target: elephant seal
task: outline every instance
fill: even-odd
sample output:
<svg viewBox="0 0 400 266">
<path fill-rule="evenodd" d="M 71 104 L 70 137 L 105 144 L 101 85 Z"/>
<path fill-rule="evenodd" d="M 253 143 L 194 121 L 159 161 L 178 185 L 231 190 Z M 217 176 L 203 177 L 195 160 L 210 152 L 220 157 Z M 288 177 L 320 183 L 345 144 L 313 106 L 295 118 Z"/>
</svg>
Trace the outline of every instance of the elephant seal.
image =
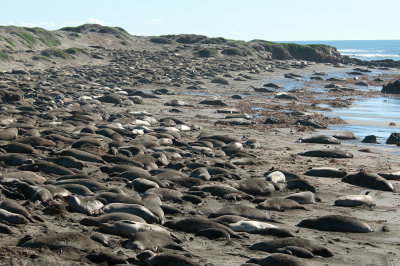
<svg viewBox="0 0 400 266">
<path fill-rule="evenodd" d="M 101 212 L 101 208 L 105 205 L 103 203 L 93 198 L 86 197 L 82 197 L 78 195 L 69 195 L 63 198 L 65 199 L 65 200 L 68 204 L 70 208 L 74 211 L 82 213 L 89 215 L 99 214 Z"/>
<path fill-rule="evenodd" d="M 32 239 L 25 242 L 21 245 L 22 247 L 35 248 L 47 247 L 52 250 L 56 250 L 66 248 L 75 248 L 87 252 L 91 252 L 95 250 L 99 250 L 102 249 L 102 245 L 94 241 L 88 236 L 85 234 L 77 232 L 58 232 L 49 235 L 39 236 L 34 236 Z"/>
<path fill-rule="evenodd" d="M 200 218 L 195 217 L 191 218 L 184 218 L 180 220 L 176 221 L 171 221 L 165 222 L 164 226 L 173 229 L 189 233 L 193 233 L 195 234 L 205 229 L 220 229 L 226 231 L 232 237 L 237 237 L 236 233 L 233 230 L 226 226 L 210 220 L 204 218 Z"/>
<path fill-rule="evenodd" d="M 275 191 L 275 188 L 273 184 L 263 178 L 257 178 L 253 179 L 245 179 L 232 184 L 232 187 L 241 191 L 245 193 L 247 193 L 254 196 L 268 196 L 273 192 Z"/>
<path fill-rule="evenodd" d="M 71 156 L 58 156 L 60 157 L 52 158 L 47 158 L 44 160 L 52 162 L 64 167 L 69 168 L 74 168 L 82 170 L 85 167 L 87 167 L 87 164 Z"/>
<path fill-rule="evenodd" d="M 169 265 L 193 266 L 200 266 L 202 265 L 191 260 L 186 257 L 176 254 L 172 254 L 164 253 L 156 254 L 150 250 L 146 250 L 138 254 L 137 257 L 139 260 L 145 262 L 147 266 Z"/>
<path fill-rule="evenodd" d="M 279 197 L 275 197 L 277 198 L 271 198 L 259 203 L 257 207 L 261 209 L 277 211 L 283 211 L 289 209 L 300 209 L 307 210 L 296 201 L 291 199 L 287 199 Z"/>
<path fill-rule="evenodd" d="M 230 239 L 230 234 L 224 230 L 223 229 L 215 228 L 207 228 L 199 231 L 194 235 L 196 236 L 200 236 L 205 237 L 211 240 L 222 239 L 220 238 L 228 240 Z"/>
<path fill-rule="evenodd" d="M 232 223 L 228 225 L 230 228 L 237 232 L 245 232 L 255 234 L 270 235 L 280 237 L 291 237 L 295 236 L 292 233 L 285 229 L 279 228 L 276 226 L 268 223 L 256 221 L 248 220 L 244 220 L 233 223 Z"/>
<path fill-rule="evenodd" d="M 28 221 L 33 222 L 31 214 L 22 206 L 16 201 L 15 201 L 11 199 L 7 199 L 0 203 L 0 208 L 8 211 L 14 213 L 19 214 L 25 217 Z"/>
<path fill-rule="evenodd" d="M 16 172 L 12 172 L 5 174 L 0 178 L 0 182 L 2 183 L 7 182 L 15 182 L 13 183 L 25 182 L 29 184 L 36 185 L 40 185 L 46 182 L 46 178 L 33 172 L 29 171 L 18 171 Z"/>
<path fill-rule="evenodd" d="M 332 257 L 333 253 L 330 250 L 307 239 L 300 238 L 296 237 L 290 237 L 286 238 L 276 239 L 271 240 L 267 240 L 256 243 L 249 247 L 252 250 L 258 250 L 267 252 L 272 253 L 276 251 L 276 249 L 283 248 L 288 246 L 292 246 L 301 247 L 306 249 L 310 251 L 315 255 L 326 257 Z"/>
<path fill-rule="evenodd" d="M 20 166 L 19 168 L 20 170 L 29 171 L 36 171 L 34 172 L 40 171 L 48 174 L 65 175 L 71 175 L 75 173 L 71 171 L 71 170 L 67 168 L 57 164 L 49 162 L 43 162 L 37 162 L 33 164 L 25 165 Z"/>
<path fill-rule="evenodd" d="M 287 188 L 290 189 L 297 189 L 301 190 L 310 191 L 314 193 L 316 192 L 316 190 L 315 186 L 311 184 L 309 180 L 303 179 L 293 179 L 295 180 L 290 180 L 286 182 Z"/>
<path fill-rule="evenodd" d="M 369 225 L 364 222 L 357 219 L 357 218 L 339 215 L 329 215 L 325 216 L 306 219 L 301 221 L 297 226 L 326 231 L 345 232 L 362 233 L 366 233 L 374 231 Z"/>
<path fill-rule="evenodd" d="M 5 234 L 14 234 L 14 233 L 11 228 L 4 224 L 0 224 L 0 233 Z"/>
<path fill-rule="evenodd" d="M 273 221 L 268 213 L 264 211 L 252 207 L 241 205 L 232 205 L 228 206 L 225 206 L 218 210 L 212 213 L 207 217 L 211 218 L 215 218 L 224 215 L 235 215 L 247 218 L 253 220 L 268 222 L 269 222 Z"/>
<path fill-rule="evenodd" d="M 16 139 L 18 136 L 18 129 L 16 128 L 8 128 L 4 129 L 0 129 L 0 140 L 10 141 Z"/>
<path fill-rule="evenodd" d="M 99 227 L 101 223 L 106 223 L 111 224 L 115 222 L 124 220 L 142 223 L 146 223 L 146 221 L 142 218 L 136 215 L 120 212 L 112 212 L 114 213 L 105 214 L 95 217 L 91 217 L 83 218 L 80 222 L 80 224 L 87 226 L 95 226 Z"/>
<path fill-rule="evenodd" d="M 301 258 L 313 258 L 314 256 L 314 254 L 310 251 L 304 248 L 295 246 L 287 246 L 283 248 L 276 249 L 275 252 L 280 253 L 291 255 Z"/>
<path fill-rule="evenodd" d="M 300 192 L 292 194 L 284 198 L 287 199 L 293 200 L 300 204 L 312 204 L 316 202 L 316 198 L 314 193 L 309 191 L 304 191 L 306 192 Z"/>
<path fill-rule="evenodd" d="M 305 143 L 309 143 L 328 144 L 341 144 L 341 141 L 338 139 L 337 138 L 325 135 L 319 135 L 310 137 L 307 138 L 303 138 L 299 139 L 299 142 Z"/>
<path fill-rule="evenodd" d="M 6 222 L 12 224 L 27 224 L 28 222 L 28 221 L 25 217 L 21 215 L 16 213 L 10 212 L 4 209 L 0 209 L 0 221 Z"/>
<path fill-rule="evenodd" d="M 133 214 L 143 218 L 146 222 L 151 223 L 161 223 L 161 221 L 159 217 L 158 217 L 148 209 L 145 207 L 141 205 L 136 204 L 120 203 L 111 203 L 106 205 L 103 209 L 104 213 L 121 212 L 123 212 Z"/>
<path fill-rule="evenodd" d="M 87 187 L 90 191 L 94 191 L 94 192 L 107 190 L 107 187 L 101 183 L 97 181 L 84 178 L 75 178 L 73 179 L 66 179 L 58 181 L 54 184 L 56 186 L 60 185 L 73 184 L 81 185 Z"/>
<path fill-rule="evenodd" d="M 305 175 L 319 177 L 328 177 L 341 178 L 347 175 L 346 171 L 335 168 L 329 167 L 323 167 L 319 168 L 313 168 L 309 170 L 305 173 Z"/>
<path fill-rule="evenodd" d="M 117 221 L 111 224 L 107 223 L 103 223 L 99 225 L 100 230 L 105 233 L 116 235 L 123 237 L 130 237 L 133 233 L 145 231 L 151 231 L 155 232 L 169 236 L 170 235 L 169 231 L 160 226 L 153 224 L 142 223 L 133 221 L 121 220 L 122 221 Z"/>
<path fill-rule="evenodd" d="M 33 164 L 34 162 L 34 160 L 27 157 L 23 155 L 19 154 L 15 154 L 9 153 L 11 154 L 4 154 L 0 155 L 0 161 L 4 162 L 6 165 L 13 166 L 20 166 L 24 164 Z"/>
<path fill-rule="evenodd" d="M 104 160 L 99 156 L 85 151 L 74 149 L 67 149 L 69 150 L 64 150 L 58 153 L 57 154 L 57 155 L 64 156 L 71 156 L 79 160 L 91 162 L 100 163 L 104 163 Z"/>
<path fill-rule="evenodd" d="M 262 265 L 275 266 L 281 266 L 285 265 L 289 266 L 306 266 L 307 264 L 300 259 L 294 256 L 286 254 L 276 253 L 277 254 L 272 254 L 264 258 L 252 258 L 246 262 Z"/>
<path fill-rule="evenodd" d="M 394 191 L 394 188 L 392 184 L 388 181 L 382 177 L 376 174 L 363 171 L 360 171 L 359 173 L 353 174 L 348 175 L 342 178 L 342 182 L 345 182 L 350 184 L 359 186 L 378 190 L 389 191 Z"/>
<path fill-rule="evenodd" d="M 7 152 L 12 153 L 17 153 L 32 154 L 36 154 L 37 152 L 33 147 L 27 144 L 19 143 L 15 142 L 11 143 L 7 143 L 9 144 L 3 146 L 3 147 Z"/>
<path fill-rule="evenodd" d="M 279 171 L 275 171 L 270 173 L 266 176 L 266 180 L 271 182 L 274 183 L 285 183 L 286 181 L 285 175 L 281 172 Z"/>
<path fill-rule="evenodd" d="M 301 155 L 311 157 L 333 158 L 353 158 L 353 154 L 352 154 L 348 152 L 337 149 L 333 150 L 317 150 L 309 151 L 299 154 Z"/>
<path fill-rule="evenodd" d="M 254 198 L 250 195 L 234 188 L 228 185 L 203 185 L 201 186 L 195 186 L 190 188 L 189 190 L 192 191 L 202 191 L 211 193 L 211 195 L 216 196 L 218 196 L 229 200 L 229 199 L 233 200 L 246 199 L 250 199 Z"/>
<path fill-rule="evenodd" d="M 335 206 L 350 207 L 355 207 L 364 205 L 370 207 L 374 207 L 376 206 L 376 202 L 373 196 L 368 194 L 366 195 L 347 195 L 337 198 L 334 203 Z"/>
<path fill-rule="evenodd" d="M 179 245 L 169 236 L 165 234 L 161 234 L 157 232 L 149 231 L 142 231 L 134 233 L 130 236 L 129 240 L 124 243 L 124 247 L 128 249 L 139 250 L 143 251 L 144 250 L 150 250 L 154 252 L 158 252 L 164 248 L 175 250 L 179 250 L 183 251 L 184 249 Z"/>
<path fill-rule="evenodd" d="M 44 202 L 48 201 L 53 199 L 53 198 L 50 192 L 46 189 L 38 186 L 30 185 L 26 183 L 19 183 L 15 185 L 20 193 L 21 192 L 25 198 L 33 202 L 39 201 Z"/>
<path fill-rule="evenodd" d="M 104 192 L 98 192 L 96 195 L 96 199 L 100 201 L 105 205 L 112 203 L 122 203 L 137 204 L 142 205 L 141 200 L 139 195 L 135 192 L 128 195 L 112 192 L 106 191 Z"/>
</svg>

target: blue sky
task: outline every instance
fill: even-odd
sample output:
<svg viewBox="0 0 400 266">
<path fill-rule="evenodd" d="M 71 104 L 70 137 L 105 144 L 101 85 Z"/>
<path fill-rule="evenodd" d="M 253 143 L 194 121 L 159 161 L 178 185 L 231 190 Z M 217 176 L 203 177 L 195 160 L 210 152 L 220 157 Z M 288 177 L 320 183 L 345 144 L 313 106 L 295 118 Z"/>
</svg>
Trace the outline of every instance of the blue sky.
<svg viewBox="0 0 400 266">
<path fill-rule="evenodd" d="M 112 26 L 120 26 L 133 35 L 154 35 L 188 33 L 202 34 L 212 37 L 220 37 L 245 40 L 260 39 L 276 41 L 311 40 L 349 40 L 400 39 L 400 21 L 398 13 L 400 9 L 400 0 L 329 0 L 220 0 L 116 0 L 112 1 L 96 0 L 51 0 L 18 0 L 16 1 L 3 1 L 0 19 L 0 25 L 12 25 L 34 27 L 41 27 L 52 30 L 67 26 L 75 26 L 87 23 L 96 23 Z"/>
</svg>

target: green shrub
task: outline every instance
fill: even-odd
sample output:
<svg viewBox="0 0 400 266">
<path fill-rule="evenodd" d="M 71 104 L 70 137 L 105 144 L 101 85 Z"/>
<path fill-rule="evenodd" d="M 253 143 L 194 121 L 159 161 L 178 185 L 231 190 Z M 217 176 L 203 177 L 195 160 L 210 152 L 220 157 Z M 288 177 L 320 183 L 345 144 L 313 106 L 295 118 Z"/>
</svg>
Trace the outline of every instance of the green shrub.
<svg viewBox="0 0 400 266">
<path fill-rule="evenodd" d="M 195 52 L 195 54 L 196 54 L 200 57 L 207 58 L 211 57 L 215 57 L 217 54 L 217 49 L 213 48 L 204 48 L 200 50 Z"/>
<path fill-rule="evenodd" d="M 0 51 L 0 60 L 3 61 L 8 61 L 12 59 L 13 58 L 6 53 L 2 51 Z"/>
<path fill-rule="evenodd" d="M 51 49 L 46 49 L 41 51 L 41 55 L 45 56 L 46 57 L 55 57 L 65 59 L 74 59 L 74 57 L 65 51 L 60 49 L 50 48 Z"/>
<path fill-rule="evenodd" d="M 42 43 L 49 47 L 53 47 L 61 44 L 60 40 L 58 39 L 56 34 L 51 33 L 51 32 L 41 28 L 36 27 L 34 28 L 25 28 L 26 30 L 35 34 L 39 39 Z"/>
<path fill-rule="evenodd" d="M 150 42 L 151 42 L 159 44 L 171 44 L 173 43 L 172 40 L 171 40 L 166 37 L 161 36 L 159 37 L 154 37 L 150 38 Z"/>
</svg>

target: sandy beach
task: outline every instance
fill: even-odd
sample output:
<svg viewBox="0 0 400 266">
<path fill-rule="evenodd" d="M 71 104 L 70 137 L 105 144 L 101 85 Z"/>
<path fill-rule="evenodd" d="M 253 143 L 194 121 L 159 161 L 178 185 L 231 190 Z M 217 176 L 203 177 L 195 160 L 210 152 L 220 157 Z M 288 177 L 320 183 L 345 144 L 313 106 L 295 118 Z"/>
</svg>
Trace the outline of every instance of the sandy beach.
<svg viewBox="0 0 400 266">
<path fill-rule="evenodd" d="M 20 223 L 15 222 L 9 213 L 1 214 L 0 265 L 114 265 L 119 264 L 154 265 L 136 255 L 151 248 L 156 254 L 172 254 L 170 260 L 180 258 L 180 265 L 256 265 L 249 262 L 252 258 L 264 258 L 275 253 L 251 249 L 256 242 L 284 239 L 265 230 L 253 234 L 236 228 L 231 224 L 213 220 L 221 210 L 245 206 L 236 213 L 236 221 L 269 222 L 282 234 L 311 241 L 315 245 L 329 250 L 333 256 L 323 256 L 311 248 L 312 258 L 295 258 L 297 265 L 399 265 L 400 225 L 400 173 L 399 145 L 362 144 L 360 139 L 340 140 L 341 144 L 306 143 L 305 139 L 321 135 L 333 136 L 342 133 L 328 126 L 344 123 L 341 119 L 323 115 L 332 108 L 350 106 L 355 99 L 381 97 L 380 91 L 354 85 L 361 80 L 376 87 L 399 78 L 398 69 L 360 68 L 373 71 L 362 75 L 350 74 L 360 66 L 292 60 L 242 61 L 238 59 L 200 59 L 172 52 L 171 46 L 164 56 L 157 45 L 154 49 L 139 53 L 116 50 L 112 56 L 91 64 L 77 60 L 71 65 L 63 65 L 62 60 L 54 59 L 53 67 L 47 63 L 38 68 L 10 62 L 1 64 L 0 82 L 2 93 L 0 147 L 2 201 L 11 200 L 30 215 Z M 162 246 L 161 236 L 146 235 L 150 242 L 133 248 L 126 244 L 137 232 L 117 228 L 118 219 L 92 225 L 85 224 L 84 219 L 112 214 L 112 204 L 133 204 L 120 212 L 135 210 L 136 222 L 143 220 L 141 230 L 163 232 L 181 251 Z M 398 173 L 389 180 L 379 182 L 393 184 L 393 190 L 387 191 L 374 185 L 356 185 L 343 182 L 341 177 L 309 176 L 304 173 L 315 168 L 336 168 L 348 175 L 364 171 L 375 174 Z M 297 226 L 302 220 L 336 214 L 356 220 L 371 229 L 364 233 L 333 231 Z M 271 199 L 279 199 L 307 190 L 316 198 L 309 204 L 296 204 L 296 209 L 276 210 L 262 208 L 261 203 Z M 335 200 L 345 195 L 364 195 L 368 190 L 376 202 L 376 206 L 343 207 L 334 205 Z M 350 158 L 303 156 L 307 151 L 339 151 L 352 154 Z M 284 180 L 267 182 L 270 171 L 281 171 Z M 363 125 L 388 126 L 386 122 L 357 121 Z M 187 226 L 179 227 L 176 222 L 192 218 Z M 17 133 L 9 138 L 6 129 L 16 129 Z M 400 121 L 394 121 L 393 132 L 399 131 Z M 245 213 L 245 209 L 254 210 L 253 216 Z M 343 77 L 337 81 L 327 80 L 333 77 Z M 245 183 L 255 179 L 262 183 Z M 374 80 L 385 77 L 384 83 Z M 3 207 L 12 213 L 15 208 Z M 146 229 L 143 224 L 157 227 Z M 331 83 L 337 87 L 326 88 Z"/>
</svg>

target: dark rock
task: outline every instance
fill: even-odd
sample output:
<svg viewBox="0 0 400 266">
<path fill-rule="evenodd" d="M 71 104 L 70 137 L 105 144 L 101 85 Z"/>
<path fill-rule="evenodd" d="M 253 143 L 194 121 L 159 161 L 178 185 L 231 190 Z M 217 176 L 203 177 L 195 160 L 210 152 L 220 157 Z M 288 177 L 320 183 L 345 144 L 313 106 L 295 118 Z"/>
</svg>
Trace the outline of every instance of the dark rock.
<svg viewBox="0 0 400 266">
<path fill-rule="evenodd" d="M 381 91 L 382 93 L 393 94 L 400 94 L 400 79 L 390 83 L 384 85 Z"/>
<path fill-rule="evenodd" d="M 267 117 L 266 122 L 265 120 L 264 124 L 281 124 L 282 122 L 281 123 L 280 119 L 273 117 Z"/>
<path fill-rule="evenodd" d="M 263 85 L 265 87 L 273 88 L 277 89 L 281 87 L 280 86 L 276 84 L 272 83 L 268 83 Z"/>
<path fill-rule="evenodd" d="M 364 143 L 378 143 L 375 135 L 369 135 L 365 137 L 362 141 Z"/>
<path fill-rule="evenodd" d="M 234 95 L 232 95 L 231 98 L 234 99 L 242 99 L 244 98 L 240 95 L 236 94 Z"/>
<path fill-rule="evenodd" d="M 200 104 L 212 105 L 217 106 L 227 106 L 227 104 L 226 104 L 220 100 L 204 100 L 199 103 Z"/>
<path fill-rule="evenodd" d="M 386 144 L 396 144 L 400 142 L 400 133 L 392 133 L 388 139 L 387 138 Z"/>
</svg>

